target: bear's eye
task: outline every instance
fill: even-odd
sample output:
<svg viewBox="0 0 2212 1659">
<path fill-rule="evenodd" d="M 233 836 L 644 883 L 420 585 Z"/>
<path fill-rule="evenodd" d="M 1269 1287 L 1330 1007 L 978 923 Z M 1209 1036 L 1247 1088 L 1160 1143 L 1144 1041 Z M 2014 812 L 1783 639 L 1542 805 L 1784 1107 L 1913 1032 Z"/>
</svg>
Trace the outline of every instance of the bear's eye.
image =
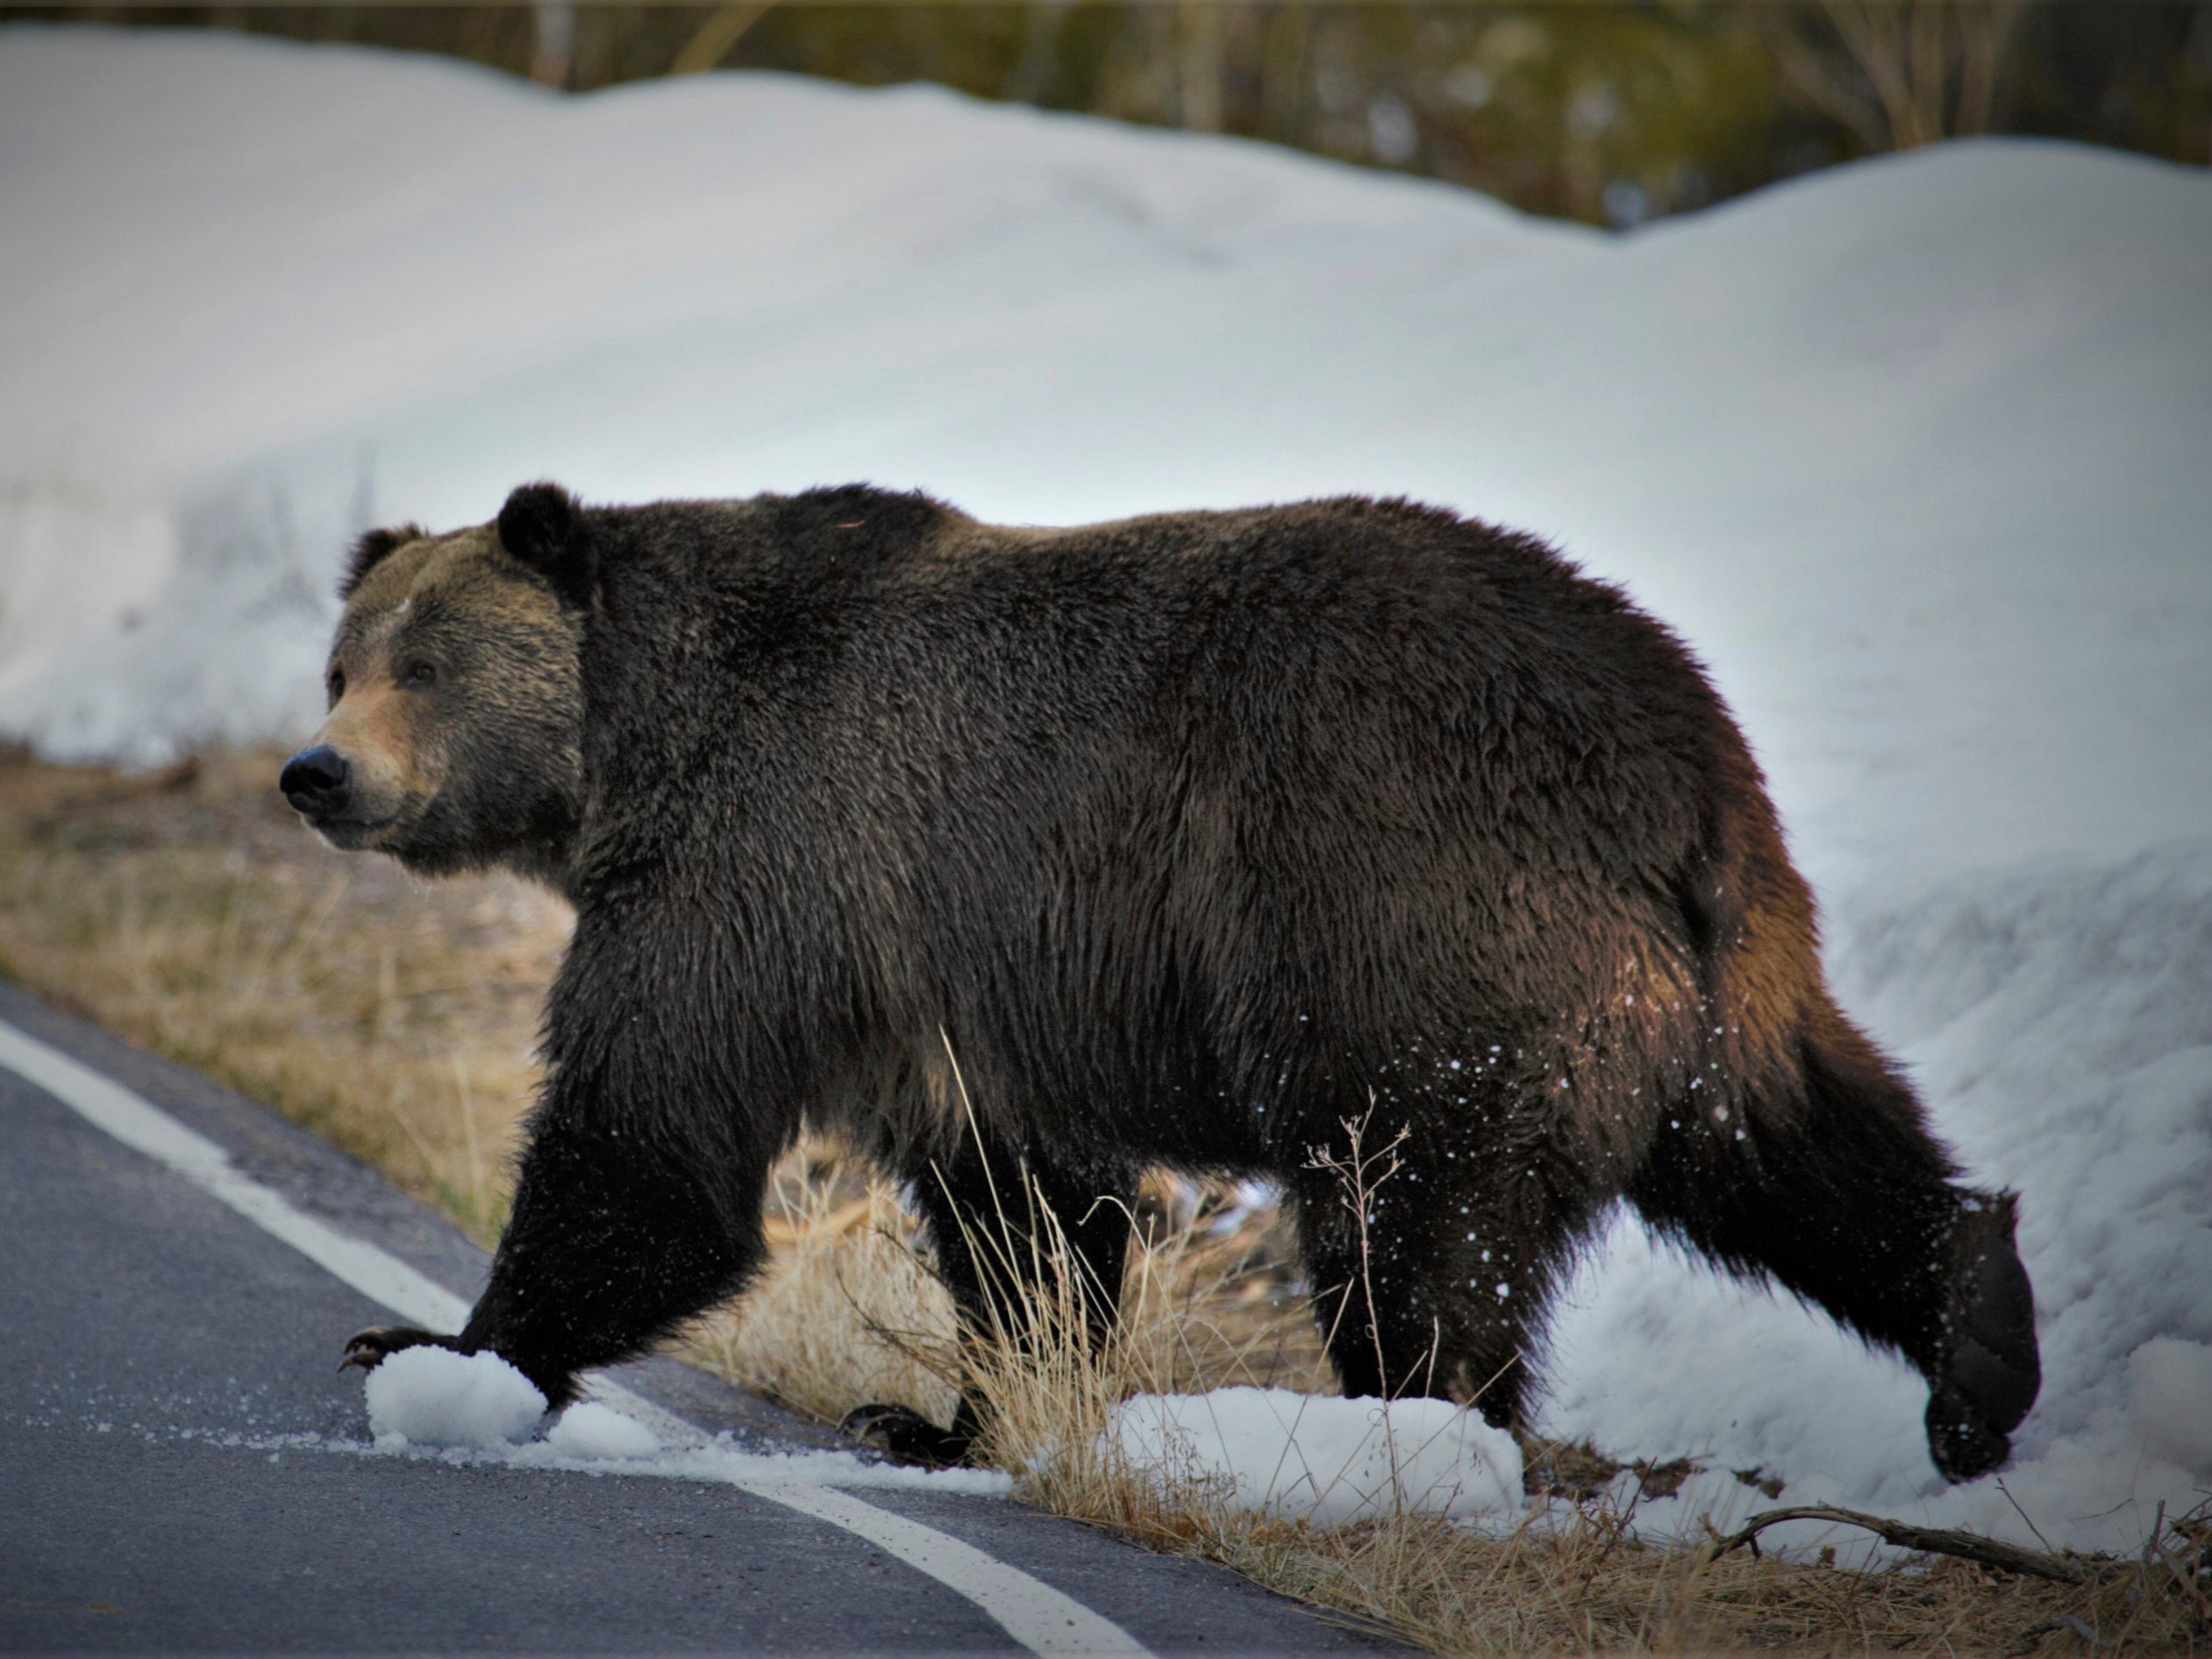
<svg viewBox="0 0 2212 1659">
<path fill-rule="evenodd" d="M 427 661 L 417 661 L 408 666 L 402 677 L 403 684 L 411 687 L 425 687 L 433 683 L 437 676 L 436 666 Z"/>
<path fill-rule="evenodd" d="M 346 678 L 342 669 L 333 668 L 329 674 L 327 681 L 327 691 L 330 703 L 333 704 L 343 697 L 346 687 Z"/>
</svg>

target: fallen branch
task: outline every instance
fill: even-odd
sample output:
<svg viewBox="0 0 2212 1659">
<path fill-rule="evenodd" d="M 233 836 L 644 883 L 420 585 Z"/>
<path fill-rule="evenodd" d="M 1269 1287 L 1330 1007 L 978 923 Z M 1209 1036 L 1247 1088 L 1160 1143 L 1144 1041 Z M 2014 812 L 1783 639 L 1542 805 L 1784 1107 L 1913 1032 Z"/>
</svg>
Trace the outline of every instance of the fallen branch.
<svg viewBox="0 0 2212 1659">
<path fill-rule="evenodd" d="M 2086 1584 L 2094 1576 L 2087 1566 L 2054 1555 L 2024 1548 L 1973 1533 L 1920 1527 L 1880 1516 L 1827 1506 L 1800 1506 L 1766 1511 L 1752 1516 L 1743 1528 L 1713 1545 L 1706 1560 L 1714 1562 L 1741 1546 L 1754 1545 L 1757 1535 L 1766 1527 L 1788 1520 L 1812 1520 L 1848 1525 L 1873 1532 L 1887 1543 L 1908 1549 L 1959 1556 L 2021 1575 L 2038 1577 L 2069 1584 Z"/>
</svg>

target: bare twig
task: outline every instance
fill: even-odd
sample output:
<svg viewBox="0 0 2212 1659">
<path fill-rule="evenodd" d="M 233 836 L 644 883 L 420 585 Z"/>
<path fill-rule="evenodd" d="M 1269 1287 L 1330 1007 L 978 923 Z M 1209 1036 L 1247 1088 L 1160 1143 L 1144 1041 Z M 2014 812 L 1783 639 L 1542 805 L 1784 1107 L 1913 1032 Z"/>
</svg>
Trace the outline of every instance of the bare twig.
<svg viewBox="0 0 2212 1659">
<path fill-rule="evenodd" d="M 1895 1547 L 1962 1557 L 2017 1574 L 2042 1577 L 2068 1584 L 2087 1584 L 2094 1575 L 2085 1565 L 2057 1555 L 2028 1549 L 1965 1531 L 1924 1527 L 1886 1518 L 1835 1507 L 1815 1505 L 1765 1511 L 1752 1517 L 1745 1527 L 1711 1548 L 1706 1559 L 1712 1562 L 1752 1541 L 1767 1527 L 1790 1520 L 1814 1520 L 1852 1526 L 1872 1532 Z"/>
<path fill-rule="evenodd" d="M 2047 1552 L 2051 1549 L 2050 1541 L 2010 1491 L 2001 1477 L 1996 1482 L 1997 1488 Z M 2163 1512 L 2163 1503 L 2159 1508 Z"/>
</svg>

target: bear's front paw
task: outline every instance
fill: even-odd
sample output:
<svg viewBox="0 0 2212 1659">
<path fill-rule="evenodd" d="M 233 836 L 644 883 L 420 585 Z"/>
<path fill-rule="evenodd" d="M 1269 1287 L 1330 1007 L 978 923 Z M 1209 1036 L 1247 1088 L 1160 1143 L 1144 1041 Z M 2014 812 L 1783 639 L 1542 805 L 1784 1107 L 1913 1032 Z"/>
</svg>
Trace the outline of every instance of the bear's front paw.
<svg viewBox="0 0 2212 1659">
<path fill-rule="evenodd" d="M 913 1409 L 902 1405 L 878 1404 L 861 1405 L 846 1413 L 838 1426 L 840 1434 L 898 1461 L 944 1468 L 969 1461 L 974 1443 L 973 1434 L 941 1427 Z"/>
<path fill-rule="evenodd" d="M 342 1370 L 354 1366 L 370 1371 L 392 1354 L 417 1346 L 430 1345 L 454 1348 L 454 1339 L 440 1336 L 415 1327 L 399 1326 L 379 1326 L 360 1331 L 349 1340 L 339 1369 Z"/>
</svg>

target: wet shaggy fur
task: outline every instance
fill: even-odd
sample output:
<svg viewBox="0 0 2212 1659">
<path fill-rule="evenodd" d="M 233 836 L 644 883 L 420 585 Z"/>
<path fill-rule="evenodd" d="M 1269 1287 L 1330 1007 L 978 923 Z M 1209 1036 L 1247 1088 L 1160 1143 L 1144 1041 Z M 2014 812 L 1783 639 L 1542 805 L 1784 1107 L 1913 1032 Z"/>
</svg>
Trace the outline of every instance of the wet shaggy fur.
<svg viewBox="0 0 2212 1659">
<path fill-rule="evenodd" d="M 445 670 L 418 712 L 442 781 L 385 848 L 425 869 L 503 861 L 559 882 L 579 919 L 546 1012 L 548 1076 L 489 1285 L 457 1345 L 500 1351 L 560 1402 L 582 1369 L 623 1358 L 742 1285 L 760 1260 L 763 1178 L 804 1119 L 846 1126 L 911 1183 L 956 1295 L 974 1312 L 992 1292 L 962 1243 L 960 1217 L 993 1218 L 1019 1171 L 1033 1179 L 1104 1287 L 1117 1284 L 1134 1183 L 1145 1164 L 1274 1177 L 1288 1191 L 1345 1391 L 1472 1398 L 1495 1423 L 1521 1419 L 1555 1276 L 1614 1201 L 1735 1273 L 1774 1279 L 1929 1377 L 1930 1451 L 1953 1479 L 1996 1465 L 2037 1384 L 2031 1295 L 2012 1245 L 2012 1200 L 1962 1186 L 1908 1085 L 1830 998 L 1816 956 L 1812 910 L 1742 737 L 1692 657 L 1667 630 L 1529 537 L 1405 503 L 1347 499 L 1050 530 L 992 527 L 924 497 L 862 489 L 592 510 L 542 484 L 516 491 L 495 526 L 426 541 L 408 532 L 360 547 L 339 644 L 375 640 L 395 672 L 432 613 L 474 663 Z M 1366 1249 L 1317 1150 L 1343 1155 L 1352 1124 L 1404 1161 L 1371 1205 Z M 974 1418 L 939 1440 L 877 1413 L 889 1441 L 957 1452 Z M 424 1337 L 364 1333 L 360 1363 Z M 573 763 L 546 733 L 573 719 Z M 947 1083 L 950 1049 L 976 1116 Z"/>
</svg>

